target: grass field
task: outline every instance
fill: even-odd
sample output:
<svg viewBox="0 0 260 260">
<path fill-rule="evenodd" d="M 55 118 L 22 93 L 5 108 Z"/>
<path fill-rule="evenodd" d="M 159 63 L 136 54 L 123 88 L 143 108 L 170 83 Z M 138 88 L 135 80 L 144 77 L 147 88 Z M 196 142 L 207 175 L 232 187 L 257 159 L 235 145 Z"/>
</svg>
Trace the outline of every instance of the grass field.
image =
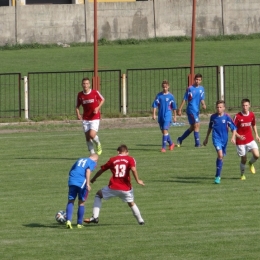
<svg viewBox="0 0 260 260">
<path fill-rule="evenodd" d="M 66 207 L 67 197 L 67 183 L 68 171 L 76 159 L 87 154 L 84 138 L 80 125 L 48 125 L 15 126 L 1 127 L 1 146 L 0 157 L 1 163 L 0 184 L 1 215 L 0 230 L 0 251 L 1 259 L 45 259 L 112 259 L 197 259 L 259 259 L 260 249 L 258 244 L 260 236 L 259 203 L 259 162 L 256 163 L 257 174 L 252 175 L 247 168 L 246 181 L 239 180 L 239 159 L 236 155 L 235 146 L 229 143 L 222 174 L 222 184 L 213 185 L 216 154 L 211 143 L 206 147 L 194 149 L 192 136 L 184 141 L 183 146 L 165 154 L 160 153 L 161 134 L 158 127 L 129 129 L 101 129 L 99 134 L 103 147 L 103 153 L 99 161 L 99 166 L 116 153 L 115 149 L 121 143 L 125 143 L 129 146 L 131 155 L 135 157 L 140 178 L 146 183 L 145 187 L 138 186 L 133 180 L 135 192 L 135 200 L 145 220 L 145 226 L 138 226 L 128 207 L 118 199 L 110 200 L 103 203 L 99 225 L 88 225 L 83 229 L 78 230 L 75 226 L 76 211 L 73 218 L 74 230 L 69 230 L 55 221 L 54 216 L 57 211 Z M 86 204 L 86 217 L 91 216 L 93 199 L 96 191 L 108 183 L 110 173 L 106 172 L 93 185 Z M 171 127 L 170 132 L 174 140 L 184 131 L 185 127 Z M 206 136 L 206 125 L 202 125 L 201 140 Z"/>
</svg>

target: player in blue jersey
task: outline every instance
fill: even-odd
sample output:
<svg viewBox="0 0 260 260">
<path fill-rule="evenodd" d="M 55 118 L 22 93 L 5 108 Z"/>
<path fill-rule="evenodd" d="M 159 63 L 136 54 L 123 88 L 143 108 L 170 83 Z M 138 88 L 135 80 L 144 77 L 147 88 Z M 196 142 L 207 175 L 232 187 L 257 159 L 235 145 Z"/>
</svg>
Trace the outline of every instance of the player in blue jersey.
<svg viewBox="0 0 260 260">
<path fill-rule="evenodd" d="M 169 91 L 169 83 L 167 80 L 163 80 L 162 85 L 162 92 L 161 92 L 157 94 L 154 101 L 152 105 L 153 109 L 153 115 L 152 117 L 154 121 L 156 118 L 156 111 L 158 107 L 158 122 L 163 136 L 162 137 L 162 145 L 161 152 L 166 152 L 166 148 L 167 142 L 169 145 L 169 150 L 173 150 L 174 148 L 174 143 L 173 143 L 169 134 L 168 130 L 172 122 L 172 111 L 173 109 L 174 117 L 173 121 L 176 122 L 176 111 L 177 107 L 174 96 Z"/>
<path fill-rule="evenodd" d="M 67 220 L 66 224 L 67 228 L 72 229 L 72 224 L 71 224 L 73 213 L 75 199 L 78 197 L 77 225 L 78 228 L 82 228 L 83 218 L 85 210 L 84 204 L 87 198 L 88 193 L 91 189 L 90 184 L 90 174 L 95 168 L 97 164 L 98 158 L 98 154 L 93 154 L 87 158 L 79 158 L 73 165 L 69 173 L 68 185 L 69 187 L 68 197 L 68 201 L 66 209 Z"/>
<path fill-rule="evenodd" d="M 199 132 L 200 126 L 199 114 L 200 110 L 200 105 L 201 103 L 203 109 L 206 109 L 206 105 L 204 100 L 205 98 L 205 94 L 204 87 L 200 85 L 202 81 L 202 75 L 200 74 L 196 74 L 194 78 L 194 84 L 188 87 L 185 92 L 183 100 L 178 110 L 178 115 L 181 116 L 182 114 L 182 109 L 185 103 L 187 102 L 186 112 L 190 126 L 183 134 L 183 135 L 177 138 L 177 145 L 179 148 L 185 138 L 186 139 L 194 130 L 195 147 L 201 147 L 200 140 Z"/>
<path fill-rule="evenodd" d="M 229 115 L 225 113 L 225 102 L 222 100 L 218 100 L 216 103 L 216 107 L 217 113 L 211 115 L 210 119 L 209 126 L 206 137 L 203 143 L 206 146 L 208 142 L 208 138 L 212 130 L 212 141 L 217 153 L 216 166 L 215 182 L 216 184 L 220 184 L 221 178 L 221 173 L 223 165 L 223 158 L 226 154 L 226 149 L 228 141 L 228 127 L 231 129 L 232 133 L 231 142 L 236 145 L 236 137 L 241 138 L 242 140 L 243 136 L 238 135 L 236 131 L 237 129 L 233 121 Z"/>
</svg>

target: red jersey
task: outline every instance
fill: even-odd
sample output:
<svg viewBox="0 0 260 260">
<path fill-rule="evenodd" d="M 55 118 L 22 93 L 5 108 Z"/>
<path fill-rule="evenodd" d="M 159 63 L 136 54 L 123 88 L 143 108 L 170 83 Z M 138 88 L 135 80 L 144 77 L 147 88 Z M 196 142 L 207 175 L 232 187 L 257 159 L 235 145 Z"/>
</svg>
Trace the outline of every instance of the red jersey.
<svg viewBox="0 0 260 260">
<path fill-rule="evenodd" d="M 110 189 L 128 191 L 132 189 L 130 177 L 130 172 L 131 168 L 136 166 L 136 162 L 134 158 L 130 156 L 126 155 L 120 155 L 120 154 L 116 156 L 109 159 L 109 161 L 105 164 L 100 167 L 104 171 L 110 169 L 113 175 L 110 179 L 108 186 Z"/>
<path fill-rule="evenodd" d="M 82 91 L 78 93 L 77 98 L 76 107 L 80 107 L 81 104 L 83 108 L 83 120 L 93 120 L 100 119 L 100 111 L 96 114 L 93 113 L 94 109 L 97 107 L 98 107 L 100 101 L 101 101 L 104 99 L 102 95 L 96 90 L 92 90 L 92 88 L 88 94 L 87 92 L 87 94 Z"/>
<path fill-rule="evenodd" d="M 252 132 L 252 126 L 255 126 L 256 122 L 254 113 L 250 111 L 249 112 L 247 115 L 242 113 L 242 112 L 237 113 L 234 118 L 234 122 L 237 127 L 237 132 L 239 135 L 243 135 L 245 138 L 245 140 L 241 140 L 238 138 L 236 138 L 236 145 L 244 145 L 249 143 L 254 140 L 254 138 Z"/>
</svg>

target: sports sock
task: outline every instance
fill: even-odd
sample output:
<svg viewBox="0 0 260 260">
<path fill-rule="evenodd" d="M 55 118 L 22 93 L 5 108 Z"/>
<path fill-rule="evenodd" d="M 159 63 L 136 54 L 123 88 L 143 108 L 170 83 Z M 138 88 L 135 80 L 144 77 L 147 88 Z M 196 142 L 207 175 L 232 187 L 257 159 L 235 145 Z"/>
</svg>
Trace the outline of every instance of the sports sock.
<svg viewBox="0 0 260 260">
<path fill-rule="evenodd" d="M 135 203 L 134 206 L 131 207 L 132 212 L 135 218 L 137 219 L 138 223 L 143 222 L 144 222 L 144 221 L 139 210 L 139 209 Z"/>
<path fill-rule="evenodd" d="M 200 137 L 199 132 L 195 132 L 194 130 L 194 134 L 195 146 L 199 146 L 200 144 Z"/>
<path fill-rule="evenodd" d="M 83 221 L 83 217 L 84 215 L 85 209 L 84 205 L 82 205 L 78 207 L 77 218 L 77 224 L 78 224 L 82 225 Z"/>
<path fill-rule="evenodd" d="M 171 139 L 170 134 L 168 134 L 168 136 L 167 141 L 169 145 L 173 145 L 171 144 L 173 143 Z"/>
<path fill-rule="evenodd" d="M 253 155 L 252 157 L 249 162 L 251 163 L 249 164 L 254 164 L 257 160 Z"/>
<path fill-rule="evenodd" d="M 167 140 L 168 138 L 168 133 L 167 135 L 163 135 L 162 138 L 162 148 L 165 149 L 166 147 Z"/>
<path fill-rule="evenodd" d="M 223 160 L 222 160 L 218 158 L 217 157 L 216 164 L 216 173 L 215 177 L 221 177 L 221 173 L 223 165 Z"/>
<path fill-rule="evenodd" d="M 71 221 L 72 219 L 73 212 L 74 206 L 75 205 L 71 202 L 70 202 L 67 204 L 66 211 L 67 220 Z"/>
<path fill-rule="evenodd" d="M 94 154 L 96 152 L 94 151 L 93 142 L 91 141 L 87 141 L 88 150 L 89 150 L 91 154 Z"/>
<path fill-rule="evenodd" d="M 241 175 L 243 175 L 245 171 L 245 164 L 240 163 L 240 169 Z"/>
<path fill-rule="evenodd" d="M 180 138 L 181 140 L 182 141 L 188 137 L 190 135 L 191 131 L 188 129 L 187 129 Z"/>
<path fill-rule="evenodd" d="M 100 143 L 98 135 L 96 135 L 93 139 L 93 140 L 97 146 L 99 143 Z"/>
<path fill-rule="evenodd" d="M 96 195 L 94 200 L 93 209 L 93 216 L 94 218 L 98 218 L 99 216 L 100 210 L 102 205 L 102 201 L 100 197 L 97 195 Z"/>
</svg>

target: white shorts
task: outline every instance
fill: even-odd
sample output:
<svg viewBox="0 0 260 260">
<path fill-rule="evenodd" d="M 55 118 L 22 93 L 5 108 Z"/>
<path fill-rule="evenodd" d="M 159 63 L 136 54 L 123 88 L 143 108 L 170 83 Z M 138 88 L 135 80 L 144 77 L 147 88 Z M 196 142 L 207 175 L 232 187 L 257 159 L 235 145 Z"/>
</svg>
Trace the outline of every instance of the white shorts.
<svg viewBox="0 0 260 260">
<path fill-rule="evenodd" d="M 115 190 L 110 189 L 108 186 L 106 186 L 101 189 L 102 193 L 104 199 L 107 200 L 113 197 L 117 197 L 121 198 L 123 202 L 132 202 L 134 201 L 133 188 L 130 190 L 129 191 Z"/>
<path fill-rule="evenodd" d="M 91 129 L 97 132 L 98 132 L 100 122 L 99 118 L 98 120 L 83 120 L 83 128 L 84 132 L 87 132 Z"/>
<path fill-rule="evenodd" d="M 257 144 L 254 140 L 249 143 L 244 145 L 239 145 L 235 146 L 237 147 L 237 153 L 241 158 L 241 156 L 245 156 L 247 152 L 249 152 L 253 149 L 258 149 L 258 145 Z"/>
</svg>

